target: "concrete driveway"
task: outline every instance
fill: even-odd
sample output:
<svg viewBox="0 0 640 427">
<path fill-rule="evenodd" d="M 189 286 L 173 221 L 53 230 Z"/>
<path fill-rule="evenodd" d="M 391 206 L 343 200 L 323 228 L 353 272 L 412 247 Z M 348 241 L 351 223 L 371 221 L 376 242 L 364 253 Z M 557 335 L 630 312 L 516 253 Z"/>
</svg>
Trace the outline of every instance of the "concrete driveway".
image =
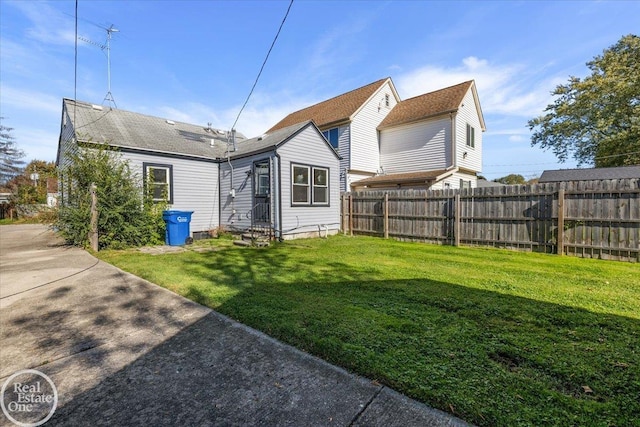
<svg viewBox="0 0 640 427">
<path fill-rule="evenodd" d="M 0 227 L 0 380 L 3 384 L 13 373 L 25 369 L 37 369 L 50 377 L 58 390 L 58 407 L 47 425 L 178 425 L 413 426 L 463 426 L 464 422 L 405 397 L 387 388 L 328 364 L 168 291 L 98 260 L 83 250 L 67 247 L 46 227 L 35 225 L 13 225 Z M 12 425 L 3 413 L 0 417 L 1 425 Z"/>
</svg>

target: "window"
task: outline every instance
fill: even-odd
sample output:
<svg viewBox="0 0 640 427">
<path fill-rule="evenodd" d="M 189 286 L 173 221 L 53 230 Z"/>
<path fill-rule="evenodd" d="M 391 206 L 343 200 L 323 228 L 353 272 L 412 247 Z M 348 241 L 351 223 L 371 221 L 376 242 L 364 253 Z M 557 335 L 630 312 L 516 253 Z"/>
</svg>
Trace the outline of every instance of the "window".
<svg viewBox="0 0 640 427">
<path fill-rule="evenodd" d="M 466 189 L 466 188 L 470 189 L 471 187 L 471 182 L 470 180 L 466 181 L 462 179 L 460 179 L 460 189 Z"/>
<path fill-rule="evenodd" d="M 329 206 L 329 169 L 325 168 L 302 165 L 292 165 L 292 205 L 325 206 Z"/>
<path fill-rule="evenodd" d="M 321 168 L 313 168 L 313 204 L 329 204 L 328 191 L 328 170 Z"/>
<path fill-rule="evenodd" d="M 309 167 L 297 166 L 293 166 L 292 171 L 292 204 L 310 204 Z"/>
<path fill-rule="evenodd" d="M 339 141 L 339 135 L 338 128 L 333 128 L 322 132 L 325 137 L 330 144 L 335 148 L 333 149 L 338 149 Z"/>
<path fill-rule="evenodd" d="M 390 98 L 389 94 L 385 94 L 385 106 L 388 107 L 390 106 Z"/>
<path fill-rule="evenodd" d="M 475 146 L 475 129 L 469 124 L 467 124 L 466 129 L 466 145 L 469 147 L 474 148 Z"/>
<path fill-rule="evenodd" d="M 172 165 L 145 163 L 143 165 L 143 177 L 146 187 L 150 193 L 153 201 L 166 201 L 171 204 L 173 198 L 172 189 L 173 191 L 172 178 Z"/>
</svg>

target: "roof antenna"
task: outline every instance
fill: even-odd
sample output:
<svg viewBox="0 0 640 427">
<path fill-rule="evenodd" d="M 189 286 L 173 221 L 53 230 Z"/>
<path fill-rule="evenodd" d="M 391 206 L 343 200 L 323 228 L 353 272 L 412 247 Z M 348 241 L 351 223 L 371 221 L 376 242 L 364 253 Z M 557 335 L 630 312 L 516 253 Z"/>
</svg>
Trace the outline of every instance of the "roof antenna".
<svg viewBox="0 0 640 427">
<path fill-rule="evenodd" d="M 103 101 L 103 105 L 106 102 L 113 103 L 114 108 L 118 108 L 111 92 L 111 75 L 110 68 L 111 70 L 110 53 L 110 44 L 113 32 L 119 32 L 119 30 L 115 28 L 113 24 L 108 28 L 100 26 L 101 25 L 93 24 L 103 29 L 107 32 L 107 38 L 105 44 L 100 44 L 83 37 L 77 37 L 81 40 L 93 45 L 100 47 L 104 52 L 106 49 L 107 61 L 107 75 L 108 91 Z"/>
</svg>

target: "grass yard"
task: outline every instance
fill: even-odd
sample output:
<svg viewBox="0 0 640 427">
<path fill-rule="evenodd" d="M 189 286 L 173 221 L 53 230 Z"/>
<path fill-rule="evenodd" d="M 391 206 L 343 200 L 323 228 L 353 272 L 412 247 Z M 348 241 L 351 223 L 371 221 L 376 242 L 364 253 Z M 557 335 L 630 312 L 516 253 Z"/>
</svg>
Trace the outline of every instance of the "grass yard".
<svg viewBox="0 0 640 427">
<path fill-rule="evenodd" d="M 131 251 L 100 252 L 99 258 L 203 304 L 281 340 L 472 423 L 489 426 L 543 425 L 618 426 L 640 426 L 640 264 L 636 264 L 477 248 L 462 248 L 392 241 L 378 238 L 337 236 L 329 239 L 312 239 L 287 242 L 263 249 L 233 247 L 227 239 L 198 242 L 195 247 L 211 246 L 212 251 L 154 255 Z"/>
</svg>

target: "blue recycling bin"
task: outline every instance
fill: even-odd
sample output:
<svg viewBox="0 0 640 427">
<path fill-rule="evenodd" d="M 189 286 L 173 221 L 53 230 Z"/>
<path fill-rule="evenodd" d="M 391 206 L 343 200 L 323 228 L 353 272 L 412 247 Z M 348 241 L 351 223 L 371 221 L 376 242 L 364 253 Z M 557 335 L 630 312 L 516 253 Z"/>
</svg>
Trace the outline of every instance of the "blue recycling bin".
<svg viewBox="0 0 640 427">
<path fill-rule="evenodd" d="M 165 210 L 167 211 L 163 211 L 163 219 L 166 224 L 165 242 L 167 245 L 176 246 L 184 245 L 187 239 L 190 235 L 190 222 L 193 211 Z"/>
</svg>

